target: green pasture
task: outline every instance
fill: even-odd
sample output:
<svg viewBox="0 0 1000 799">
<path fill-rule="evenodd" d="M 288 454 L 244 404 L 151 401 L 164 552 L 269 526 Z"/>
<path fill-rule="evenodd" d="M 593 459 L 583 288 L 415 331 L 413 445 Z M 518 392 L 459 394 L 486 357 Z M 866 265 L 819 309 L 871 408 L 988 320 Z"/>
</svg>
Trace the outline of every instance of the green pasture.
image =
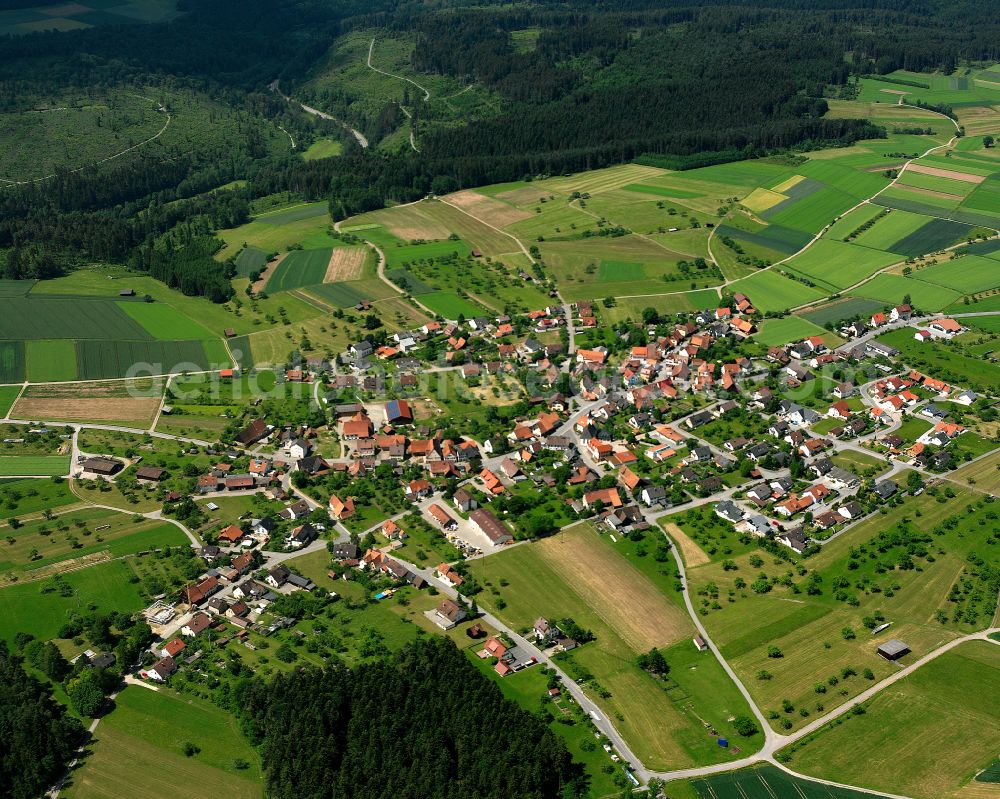
<svg viewBox="0 0 1000 799">
<path fill-rule="evenodd" d="M 866 203 L 852 210 L 840 217 L 824 234 L 824 238 L 844 240 L 863 225 L 878 216 L 884 209 L 879 206 L 870 203 Z"/>
<path fill-rule="evenodd" d="M 242 306 L 238 310 L 233 302 L 216 304 L 203 297 L 189 297 L 146 275 L 139 275 L 122 267 L 101 265 L 76 270 L 65 276 L 37 283 L 27 299 L 83 305 L 92 303 L 91 298 L 116 299 L 120 290 L 131 289 L 141 296 L 148 294 L 158 303 L 164 303 L 218 336 L 226 329 L 233 329 L 238 335 L 261 330 L 265 326 L 278 324 L 280 316 L 286 316 L 292 325 L 317 317 L 322 311 L 288 294 L 247 302 L 245 298 L 246 277 L 233 280 L 237 298 L 241 298 Z M 114 301 L 109 320 L 113 322 L 119 314 L 127 326 L 126 331 L 118 330 L 117 325 L 102 335 L 89 336 L 82 330 L 71 334 L 78 320 L 70 319 L 66 322 L 67 335 L 56 334 L 23 336 L 33 338 L 116 338 L 128 340 L 147 340 L 152 337 L 119 307 L 127 303 Z M 60 304 L 52 310 L 57 314 L 64 306 Z"/>
<path fill-rule="evenodd" d="M 942 250 L 968 237 L 972 232 L 973 228 L 967 224 L 944 219 L 930 219 L 927 223 L 905 237 L 894 243 L 891 247 L 892 251 L 908 257 L 915 257 Z"/>
<path fill-rule="evenodd" d="M 65 480 L 7 479 L 0 482 L 0 519 L 7 519 L 13 516 L 21 516 L 76 503 L 80 500 L 70 491 L 70 484 Z"/>
<path fill-rule="evenodd" d="M 808 303 L 825 297 L 826 292 L 806 285 L 794 279 L 780 274 L 772 268 L 731 284 L 729 289 L 734 292 L 740 292 L 746 294 L 758 310 L 767 311 L 780 311 Z"/>
<path fill-rule="evenodd" d="M 354 287 L 353 283 L 347 282 L 335 282 L 308 286 L 307 293 L 341 308 L 353 307 L 363 300 L 371 298 L 369 294 Z"/>
<path fill-rule="evenodd" d="M 188 694 L 178 694 L 166 689 L 152 691 L 140 686 L 130 686 L 117 697 L 114 710 L 102 720 L 90 745 L 91 753 L 74 773 L 70 786 L 63 791 L 69 799 L 118 799 L 121 795 L 120 786 L 128 786 L 128 795 L 137 799 L 156 799 L 170 793 L 206 793 L 238 799 L 261 799 L 264 793 L 259 756 L 243 735 L 235 717 L 208 701 Z M 199 750 L 191 758 L 185 755 L 184 746 L 193 743 Z M 243 771 L 235 766 L 237 759 L 249 765 Z"/>
<path fill-rule="evenodd" d="M 940 310 L 960 296 L 959 292 L 897 275 L 881 274 L 850 292 L 851 295 L 877 301 L 887 305 L 897 305 L 902 303 L 904 297 L 909 295 L 913 306 L 918 309 L 931 312 Z"/>
<path fill-rule="evenodd" d="M 639 281 L 645 279 L 645 270 L 642 263 L 619 261 L 610 261 L 602 260 L 599 266 L 597 276 L 599 282 Z"/>
<path fill-rule="evenodd" d="M 795 745 L 790 751 L 792 769 L 823 778 L 884 791 L 902 792 L 917 799 L 936 799 L 960 790 L 974 773 L 992 762 L 1000 745 L 1000 647 L 979 641 L 966 643 L 936 658 L 866 702 L 864 715 L 846 715 Z M 878 752 L 880 768 L 870 768 L 870 753 Z"/>
<path fill-rule="evenodd" d="M 800 340 L 810 336 L 819 335 L 826 335 L 828 331 L 805 319 L 795 315 L 782 318 L 768 319 L 761 323 L 759 331 L 754 337 L 756 341 L 769 346 L 779 345 Z"/>
<path fill-rule="evenodd" d="M 940 176 L 905 170 L 901 175 L 896 185 L 910 186 L 962 197 L 971 194 L 976 185 L 969 182 Z"/>
<path fill-rule="evenodd" d="M 302 154 L 303 158 L 308 161 L 338 156 L 343 153 L 343 144 L 338 140 L 323 138 L 312 143 Z"/>
<path fill-rule="evenodd" d="M 987 332 L 994 333 L 1000 333 L 1000 316 L 980 316 L 976 317 L 963 317 L 961 320 L 962 324 Z"/>
<path fill-rule="evenodd" d="M 142 326 L 155 340 L 205 340 L 215 338 L 211 332 L 174 308 L 164 303 L 124 302 L 119 305 L 124 312 Z"/>
<path fill-rule="evenodd" d="M 879 270 L 899 261 L 898 256 L 852 244 L 828 239 L 819 239 L 808 249 L 788 261 L 786 265 L 788 269 L 805 275 L 813 281 L 834 291 L 843 289 L 858 283 Z"/>
<path fill-rule="evenodd" d="M 99 612 L 109 613 L 115 611 L 129 613 L 139 610 L 144 604 L 137 585 L 130 582 L 131 571 L 125 561 L 112 561 L 64 574 L 58 581 L 52 579 L 36 582 L 24 582 L 0 589 L 0 638 L 11 643 L 17 632 L 26 632 L 42 640 L 54 638 L 63 624 L 74 614 L 93 604 Z"/>
<path fill-rule="evenodd" d="M 892 245 L 924 226 L 931 218 L 921 215 L 899 210 L 890 210 L 888 214 L 882 217 L 853 240 L 855 244 L 879 250 L 892 250 Z M 866 205 L 865 208 L 873 208 L 879 212 L 885 210 L 877 206 Z"/>
<path fill-rule="evenodd" d="M 825 187 L 818 191 L 795 201 L 786 207 L 782 207 L 775 213 L 767 213 L 766 218 L 771 222 L 813 234 L 818 233 L 826 226 L 830 224 L 839 216 L 856 204 L 858 199 L 847 193 L 833 187 Z"/>
<path fill-rule="evenodd" d="M 25 297 L 8 298 L 4 302 L 4 312 L 0 317 L 0 339 L 89 339 L 112 340 L 118 339 L 149 340 L 153 337 L 122 309 L 123 303 L 86 297 L 54 298 L 32 294 Z"/>
<path fill-rule="evenodd" d="M 889 179 L 878 173 L 863 171 L 846 166 L 833 159 L 813 159 L 796 168 L 796 172 L 847 194 L 857 200 L 866 199 L 889 183 Z"/>
<path fill-rule="evenodd" d="M 996 260 L 974 255 L 967 255 L 915 271 L 910 277 L 916 281 L 932 283 L 967 294 L 975 293 L 1000 286 L 1000 265 Z"/>
<path fill-rule="evenodd" d="M 728 224 L 718 225 L 716 232 L 717 237 L 730 237 L 745 245 L 750 244 L 776 251 L 784 256 L 790 255 L 800 250 L 812 240 L 812 234 L 775 224 L 771 224 L 754 231 L 732 227 Z"/>
<path fill-rule="evenodd" d="M 229 365 L 229 357 L 224 355 L 224 346 L 220 340 L 210 347 L 215 358 L 211 358 L 204 342 L 197 341 L 155 341 L 151 342 L 122 340 L 110 342 L 81 340 L 76 343 L 77 374 L 80 380 L 111 379 L 126 376 L 130 373 L 142 375 L 157 375 L 185 371 L 205 370 L 222 364 Z"/>
<path fill-rule="evenodd" d="M 822 327 L 831 322 L 835 323 L 857 317 L 868 318 L 873 313 L 884 308 L 884 303 L 878 301 L 860 298 L 849 298 L 802 312 L 801 316 L 814 324 Z"/>
<path fill-rule="evenodd" d="M 237 255 L 246 246 L 253 247 L 265 253 L 284 251 L 293 245 L 309 243 L 310 247 L 333 246 L 335 240 L 326 233 L 331 224 L 326 202 L 300 203 L 257 215 L 253 220 L 238 227 L 219 231 L 217 235 L 226 242 L 226 246 L 217 256 L 220 260 Z"/>
<path fill-rule="evenodd" d="M 21 390 L 22 385 L 0 385 L 0 416 L 6 417 L 10 409 Z"/>
<path fill-rule="evenodd" d="M 926 214 L 930 216 L 949 217 L 949 213 L 957 209 L 961 201 L 959 197 L 944 197 L 923 192 L 914 191 L 898 184 L 888 188 L 871 201 L 876 204 Z"/>
<path fill-rule="evenodd" d="M 420 302 L 432 311 L 446 319 L 456 320 L 460 315 L 467 318 L 471 318 L 486 313 L 484 308 L 461 297 L 453 291 L 438 291 L 420 295 Z"/>
</svg>

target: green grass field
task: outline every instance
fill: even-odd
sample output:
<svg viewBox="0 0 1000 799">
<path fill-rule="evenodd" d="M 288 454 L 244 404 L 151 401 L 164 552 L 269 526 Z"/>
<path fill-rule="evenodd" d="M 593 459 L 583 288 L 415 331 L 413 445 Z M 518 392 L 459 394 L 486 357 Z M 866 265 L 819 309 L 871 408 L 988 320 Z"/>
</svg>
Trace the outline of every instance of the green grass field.
<svg viewBox="0 0 1000 799">
<path fill-rule="evenodd" d="M 759 310 L 768 311 L 780 311 L 821 299 L 826 292 L 813 288 L 770 269 L 731 284 L 729 288 L 732 291 L 745 293 Z"/>
<path fill-rule="evenodd" d="M 863 225 L 873 219 L 886 209 L 870 203 L 856 208 L 844 215 L 825 232 L 824 238 L 843 240 L 854 233 Z"/>
<path fill-rule="evenodd" d="M 289 253 L 275 270 L 267 282 L 266 291 L 270 293 L 295 289 L 322 283 L 332 252 L 332 248 L 321 248 L 323 249 L 296 250 Z"/>
<path fill-rule="evenodd" d="M 102 612 L 116 611 L 130 613 L 140 609 L 144 605 L 138 586 L 128 581 L 132 573 L 125 561 L 112 561 L 65 574 L 59 582 L 66 586 L 65 590 L 56 587 L 53 580 L 18 584 L 0 589 L 0 638 L 11 642 L 18 631 L 27 632 L 42 640 L 54 638 L 63 624 L 71 615 L 92 604 Z"/>
<path fill-rule="evenodd" d="M 241 250 L 234 260 L 239 275 L 243 277 L 248 277 L 253 273 L 261 270 L 267 265 L 267 255 L 264 251 L 252 246 L 247 246 Z"/>
<path fill-rule="evenodd" d="M 0 548 L 0 570 L 7 574 L 14 573 L 23 579 L 33 577 L 32 573 L 56 564 L 105 552 L 111 559 L 169 546 L 183 546 L 189 541 L 182 531 L 172 524 L 145 520 L 136 524 L 130 515 L 97 508 L 85 508 L 70 513 L 57 521 L 39 520 L 26 522 L 15 534 L 15 543 L 8 542 Z"/>
<path fill-rule="evenodd" d="M 917 799 L 932 799 L 951 794 L 966 785 L 975 773 L 992 762 L 1000 745 L 1000 647 L 979 641 L 966 643 L 937 658 L 868 701 L 864 715 L 844 717 L 794 746 L 790 767 L 816 776 L 885 791 L 902 792 Z"/>
<path fill-rule="evenodd" d="M 301 154 L 306 161 L 338 156 L 343 152 L 343 145 L 340 141 L 324 138 L 314 142 Z"/>
<path fill-rule="evenodd" d="M 995 260 L 975 255 L 968 255 L 940 263 L 914 272 L 910 277 L 914 280 L 935 284 L 967 294 L 975 293 L 1000 286 L 1000 264 Z"/>
<path fill-rule="evenodd" d="M 71 340 L 58 339 L 54 340 L 28 340 L 25 344 L 27 379 L 32 382 L 42 382 L 72 380 L 77 378 L 75 343 Z"/>
<path fill-rule="evenodd" d="M 21 390 L 21 385 L 0 385 L 0 415 L 6 417 L 10 409 Z"/>
<path fill-rule="evenodd" d="M 924 225 L 903 238 L 893 243 L 891 247 L 892 251 L 910 257 L 914 257 L 942 250 L 959 242 L 971 234 L 973 228 L 966 224 L 944 219 L 931 219 Z"/>
<path fill-rule="evenodd" d="M 326 233 L 331 223 L 326 202 L 300 203 L 259 214 L 250 222 L 235 228 L 219 231 L 218 235 L 226 242 L 226 247 L 216 256 L 221 260 L 237 255 L 247 245 L 266 253 L 284 251 L 290 246 L 309 242 L 310 247 L 334 246 L 335 240 Z"/>
<path fill-rule="evenodd" d="M 937 311 L 959 298 L 959 292 L 897 275 L 881 274 L 852 291 L 851 295 L 877 301 L 887 305 L 895 305 L 901 303 L 904 297 L 909 295 L 914 308 L 924 311 L 932 312 Z"/>
<path fill-rule="evenodd" d="M 189 297 L 150 277 L 131 272 L 123 267 L 101 265 L 76 270 L 63 277 L 42 281 L 35 285 L 29 298 L 53 302 L 53 297 L 116 299 L 120 289 L 131 289 L 141 296 L 148 294 L 158 303 L 164 303 L 219 337 L 227 327 L 239 334 L 247 334 L 277 323 L 277 317 L 284 315 L 293 324 L 319 317 L 322 311 L 288 294 L 243 303 L 239 310 L 233 303 L 217 304 L 201 297 Z M 152 338 L 142 327 L 118 308 L 122 303 L 115 301 L 115 308 L 128 323 L 128 331 L 111 330 L 114 335 L 104 337 L 128 340 L 148 340 Z M 73 334 L 69 329 L 68 334 L 27 336 L 41 338 L 88 338 L 82 331 Z M 248 282 L 244 278 L 233 281 L 237 296 L 241 298 Z M 79 298 L 59 301 L 85 305 Z M 74 327 L 75 321 L 71 318 L 67 323 L 68 328 Z"/>
<path fill-rule="evenodd" d="M 844 289 L 863 280 L 879 270 L 899 261 L 898 256 L 861 246 L 828 239 L 819 239 L 811 247 L 787 262 L 786 268 L 801 273 L 819 285 L 834 290 Z"/>
<path fill-rule="evenodd" d="M 438 291 L 420 295 L 420 302 L 437 314 L 447 319 L 456 319 L 462 314 L 467 318 L 485 314 L 485 308 L 464 299 L 454 292 L 448 291 Z"/>
<path fill-rule="evenodd" d="M 760 331 L 753 337 L 761 343 L 770 346 L 792 342 L 814 335 L 826 335 L 828 331 L 803 318 L 796 316 L 789 316 L 783 318 L 765 320 L 760 326 Z"/>
<path fill-rule="evenodd" d="M 21 476 L 65 476 L 69 471 L 69 457 L 65 455 L 44 455 L 40 456 L 22 455 L 0 455 L 0 477 Z"/>
<path fill-rule="evenodd" d="M 91 745 L 92 752 L 74 773 L 71 784 L 62 792 L 70 799 L 118 799 L 125 795 L 139 799 L 153 799 L 177 792 L 195 792 L 244 799 L 260 799 L 263 795 L 259 757 L 243 736 L 235 718 L 208 701 L 186 694 L 177 694 L 167 689 L 156 691 L 131 685 L 116 698 L 114 710 L 101 721 Z M 200 750 L 192 757 L 186 757 L 182 749 L 187 742 L 195 744 Z M 248 768 L 241 770 L 234 765 L 236 760 L 246 761 Z"/>
<path fill-rule="evenodd" d="M 861 233 L 853 240 L 856 244 L 878 250 L 884 250 L 889 251 L 896 242 L 913 233 L 931 220 L 931 218 L 905 211 L 892 209 L 887 215 L 880 218 L 870 227 Z M 877 211 L 885 210 L 876 206 L 866 205 L 865 208 L 872 208 Z"/>
<path fill-rule="evenodd" d="M 155 340 L 205 340 L 218 337 L 206 329 L 167 304 L 161 303 L 125 302 L 120 304 L 121 309 L 142 326 Z"/>
<path fill-rule="evenodd" d="M 58 507 L 78 503 L 78 498 L 71 492 L 69 482 L 63 481 L 21 479 L 10 479 L 0 482 L 0 519 L 39 512 L 47 508 L 54 509 Z"/>
<path fill-rule="evenodd" d="M 11 298 L 4 300 L 4 313 L 0 318 L 0 339 L 89 339 L 112 340 L 119 339 L 148 340 L 153 337 L 121 309 L 123 303 L 91 298 L 57 299 L 35 295 L 25 297 Z"/>
</svg>

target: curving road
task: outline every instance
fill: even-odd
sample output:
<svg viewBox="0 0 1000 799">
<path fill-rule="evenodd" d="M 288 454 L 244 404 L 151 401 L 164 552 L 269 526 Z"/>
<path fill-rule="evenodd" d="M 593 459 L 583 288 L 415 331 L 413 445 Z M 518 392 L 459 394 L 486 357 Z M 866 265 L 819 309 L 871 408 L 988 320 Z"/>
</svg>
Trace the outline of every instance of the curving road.
<svg viewBox="0 0 1000 799">
<path fill-rule="evenodd" d="M 376 41 L 374 36 L 369 46 L 366 64 L 369 68 L 376 72 L 385 76 L 410 83 L 418 89 L 423 92 L 425 102 L 430 99 L 430 92 L 424 87 L 415 81 L 407 77 L 394 74 L 378 68 L 372 64 L 373 49 Z M 407 118 L 411 120 L 411 128 L 409 136 L 409 141 L 411 148 L 416 152 L 420 152 L 415 142 L 415 135 L 412 124 L 412 113 L 400 103 L 399 108 Z"/>
<path fill-rule="evenodd" d="M 275 79 L 268 87 L 271 91 L 277 94 L 287 102 L 293 104 L 298 104 L 303 111 L 311 115 L 336 123 L 352 134 L 355 139 L 362 148 L 367 148 L 369 145 L 367 138 L 359 131 L 353 128 L 343 121 L 338 119 L 327 113 L 297 101 L 282 93 L 279 87 L 279 80 Z M 292 139 L 292 147 L 295 149 L 295 143 Z"/>
</svg>

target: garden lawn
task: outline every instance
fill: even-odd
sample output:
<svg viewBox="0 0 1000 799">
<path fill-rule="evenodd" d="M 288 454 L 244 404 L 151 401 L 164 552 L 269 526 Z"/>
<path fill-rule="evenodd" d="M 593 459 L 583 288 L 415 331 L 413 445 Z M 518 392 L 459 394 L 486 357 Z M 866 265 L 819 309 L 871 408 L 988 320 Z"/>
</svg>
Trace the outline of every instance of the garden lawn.
<svg viewBox="0 0 1000 799">
<path fill-rule="evenodd" d="M 992 762 L 1000 745 L 1000 647 L 976 640 L 948 651 L 867 701 L 864 715 L 847 715 L 796 745 L 792 750 L 791 768 L 819 777 L 887 791 L 902 792 L 917 799 L 934 799 L 951 794 L 966 785 L 974 773 Z"/>
</svg>

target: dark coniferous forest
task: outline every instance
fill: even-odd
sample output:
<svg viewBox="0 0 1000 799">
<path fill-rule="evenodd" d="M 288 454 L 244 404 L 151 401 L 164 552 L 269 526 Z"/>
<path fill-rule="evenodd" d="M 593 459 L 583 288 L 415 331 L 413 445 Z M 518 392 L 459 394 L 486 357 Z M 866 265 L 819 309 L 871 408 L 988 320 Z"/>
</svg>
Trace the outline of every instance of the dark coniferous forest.
<svg viewBox="0 0 1000 799">
<path fill-rule="evenodd" d="M 584 787 L 564 745 L 542 720 L 503 697 L 497 685 L 483 678 L 462 652 L 444 638 L 416 641 L 393 658 L 364 664 L 352 670 L 340 667 L 310 668 L 283 675 L 268 684 L 256 680 L 245 684 L 237 700 L 249 738 L 262 746 L 267 791 L 273 799 L 372 799 L 391 796 L 400 799 L 533 799 L 577 795 Z"/>
<path fill-rule="evenodd" d="M 50 689 L 24 671 L 20 658 L 11 654 L 5 643 L 0 642 L 0 795 L 14 799 L 34 799 L 61 777 L 83 735 L 82 724 L 66 714 L 65 709 L 54 701 Z"/>
</svg>

